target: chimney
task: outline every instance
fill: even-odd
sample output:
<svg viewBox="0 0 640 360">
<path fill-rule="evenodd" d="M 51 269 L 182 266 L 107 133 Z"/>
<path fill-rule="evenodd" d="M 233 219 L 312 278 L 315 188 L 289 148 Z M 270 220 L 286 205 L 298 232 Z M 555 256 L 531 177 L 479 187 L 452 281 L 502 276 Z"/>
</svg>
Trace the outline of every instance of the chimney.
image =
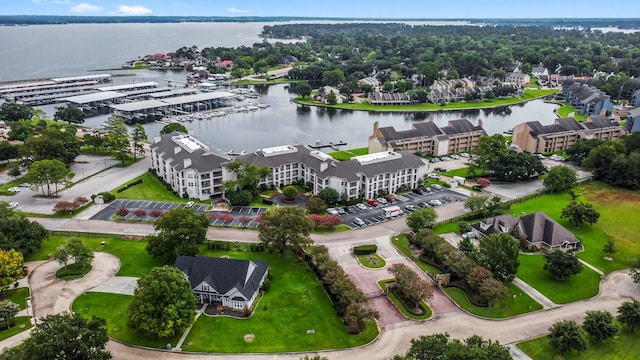
<svg viewBox="0 0 640 360">
<path fill-rule="evenodd" d="M 321 162 L 320 167 L 320 172 L 326 171 L 325 170 L 329 167 L 328 166 L 327 162 Z"/>
<path fill-rule="evenodd" d="M 179 146 L 176 146 L 175 148 L 174 146 L 174 154 L 180 153 L 179 152 L 183 149 Z"/>
<path fill-rule="evenodd" d="M 184 168 L 188 168 L 192 164 L 192 160 L 189 158 L 185 158 L 184 161 Z"/>
<path fill-rule="evenodd" d="M 483 123 L 482 119 L 478 119 L 477 126 L 482 128 L 483 127 Z"/>
</svg>

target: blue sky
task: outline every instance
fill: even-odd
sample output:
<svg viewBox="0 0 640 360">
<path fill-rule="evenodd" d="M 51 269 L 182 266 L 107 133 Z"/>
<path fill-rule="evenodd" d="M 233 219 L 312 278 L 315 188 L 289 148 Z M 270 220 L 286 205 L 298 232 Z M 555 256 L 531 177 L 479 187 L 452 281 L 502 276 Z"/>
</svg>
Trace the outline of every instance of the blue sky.
<svg viewBox="0 0 640 360">
<path fill-rule="evenodd" d="M 0 15 L 147 15 L 165 16 L 169 15 L 186 16 L 287 16 L 399 18 L 562 18 L 623 17 L 627 18 L 640 17 L 640 9 L 637 5 L 637 0 L 619 0 L 608 2 L 594 2 L 587 0 L 538 0 L 534 1 L 458 0 L 453 1 L 415 0 L 395 0 L 391 1 L 373 0 L 364 1 L 360 0 L 291 0 L 285 1 L 263 0 L 237 0 L 233 1 L 215 0 L 1 0 Z"/>
</svg>

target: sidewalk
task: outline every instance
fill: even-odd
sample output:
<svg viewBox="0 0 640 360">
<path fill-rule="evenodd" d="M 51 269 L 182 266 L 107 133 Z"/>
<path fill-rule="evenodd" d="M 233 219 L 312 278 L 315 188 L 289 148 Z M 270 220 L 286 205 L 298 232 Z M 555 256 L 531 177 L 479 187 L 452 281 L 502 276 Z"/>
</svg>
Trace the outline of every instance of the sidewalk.
<svg viewBox="0 0 640 360">
<path fill-rule="evenodd" d="M 560 305 L 554 303 L 549 299 L 541 293 L 531 286 L 520 279 L 516 277 L 512 282 L 528 295 L 536 301 L 542 305 L 544 310 L 560 307 Z"/>
</svg>

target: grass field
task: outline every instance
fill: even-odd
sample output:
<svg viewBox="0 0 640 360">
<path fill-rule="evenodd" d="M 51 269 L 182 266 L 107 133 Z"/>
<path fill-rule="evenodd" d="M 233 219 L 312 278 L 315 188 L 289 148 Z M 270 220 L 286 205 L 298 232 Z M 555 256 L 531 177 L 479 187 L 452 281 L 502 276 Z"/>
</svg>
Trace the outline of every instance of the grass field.
<svg viewBox="0 0 640 360">
<path fill-rule="evenodd" d="M 549 346 L 547 337 L 541 337 L 523 342 L 517 344 L 517 347 L 523 351 L 534 360 L 544 360 L 548 359 L 567 360 L 598 360 L 605 359 L 628 360 L 636 360 L 640 351 L 640 332 L 629 332 L 626 330 L 621 330 L 616 337 L 607 340 L 601 343 L 589 342 L 588 349 L 580 353 L 574 352 L 562 354 Z"/>
<path fill-rule="evenodd" d="M 441 234 L 450 233 L 454 232 L 455 233 L 459 232 L 459 228 L 457 222 L 447 222 L 434 226 L 433 231 L 437 234 Z"/>
<path fill-rule="evenodd" d="M 573 106 L 566 102 L 560 102 L 557 104 L 561 105 L 557 110 L 558 117 L 559 116 L 563 118 L 569 117 L 570 114 L 573 113 L 572 117 L 579 121 L 588 119 L 587 118 L 587 116 L 580 114 Z"/>
<path fill-rule="evenodd" d="M 536 289 L 556 304 L 563 304 L 589 298 L 595 296 L 599 292 L 600 275 L 587 267 L 583 266 L 583 270 L 578 274 L 571 277 L 563 281 L 557 280 L 548 272 L 542 269 L 545 263 L 545 259 L 543 255 L 519 255 L 520 265 L 516 276 Z"/>
<path fill-rule="evenodd" d="M 148 172 L 129 182 L 130 183 L 135 181 L 138 179 L 142 179 L 142 183 L 133 186 L 119 193 L 116 191 L 120 188 L 123 188 L 126 184 L 120 186 L 111 192 L 118 197 L 116 198 L 138 200 L 159 201 L 180 202 L 187 202 L 192 200 L 187 199 L 183 199 L 169 191 L 166 187 L 154 174 Z"/>
<path fill-rule="evenodd" d="M 322 287 L 305 263 L 290 253 L 286 260 L 275 254 L 240 251 L 223 252 L 210 250 L 201 254 L 211 256 L 228 255 L 232 258 L 251 259 L 261 259 L 270 263 L 271 284 L 269 289 L 256 305 L 253 316 L 249 319 L 242 320 L 222 317 L 200 316 L 186 340 L 182 350 L 187 351 L 228 353 L 233 352 L 256 352 L 303 351 L 351 347 L 365 344 L 374 339 L 377 334 L 374 324 L 369 324 L 364 332 L 358 335 L 349 335 L 341 320 L 336 316 L 332 306 Z M 250 344 L 244 341 L 245 334 L 255 334 L 255 339 Z M 211 341 L 211 339 L 225 339 L 225 341 Z M 307 330 L 315 330 L 310 335 Z"/>
<path fill-rule="evenodd" d="M 363 147 L 365 148 L 360 148 L 350 149 L 341 151 L 331 152 L 327 154 L 331 156 L 337 160 L 341 161 L 345 161 L 350 159 L 355 156 L 365 155 L 368 154 L 368 147 Z"/>
<path fill-rule="evenodd" d="M 357 255 L 358 260 L 364 267 L 374 269 L 383 268 L 386 264 L 385 260 L 377 254 L 373 253 L 375 254 L 365 255 Z"/>
<path fill-rule="evenodd" d="M 471 109 L 487 108 L 511 105 L 524 102 L 554 94 L 558 91 L 555 90 L 526 89 L 522 97 L 513 97 L 501 99 L 487 100 L 480 102 L 462 102 L 450 103 L 443 106 L 439 104 L 400 105 L 393 105 L 375 106 L 368 103 L 349 103 L 330 105 L 308 100 L 304 100 L 299 97 L 295 100 L 297 103 L 314 106 L 330 107 L 332 108 L 352 110 L 375 111 L 432 111 Z"/>
<path fill-rule="evenodd" d="M 422 301 L 421 307 L 424 312 L 423 314 L 419 315 L 414 314 L 407 309 L 399 298 L 391 291 L 387 291 L 386 296 L 402 314 L 406 317 L 410 319 L 417 320 L 424 320 L 428 319 L 432 316 L 433 312 L 432 311 L 426 302 Z M 378 286 L 382 289 L 384 289 L 387 283 L 392 282 L 396 279 L 388 279 L 386 280 L 382 280 L 378 282 Z"/>
<path fill-rule="evenodd" d="M 640 191 L 632 191 L 614 187 L 598 182 L 588 184 L 574 188 L 575 193 L 579 195 L 578 201 L 592 203 L 600 214 L 599 221 L 595 225 L 583 224 L 578 230 L 566 220 L 560 218 L 561 210 L 569 204 L 571 198 L 568 193 L 551 194 L 540 196 L 512 206 L 508 212 L 515 214 L 543 211 L 549 216 L 579 237 L 585 248 L 583 252 L 578 253 L 578 257 L 606 273 L 632 267 L 640 255 L 640 244 L 637 234 L 640 230 L 640 225 L 634 220 L 640 212 Z M 614 239 L 617 252 L 612 255 L 613 260 L 606 260 L 602 249 L 610 238 Z"/>
<path fill-rule="evenodd" d="M 19 306 L 20 310 L 24 310 L 26 307 L 26 298 L 30 296 L 29 288 L 25 287 L 15 288 L 7 289 L 4 297 L 0 296 L 0 301 L 7 300 L 11 301 Z"/>
<path fill-rule="evenodd" d="M 464 290 L 454 287 L 448 287 L 444 289 L 445 291 L 457 304 L 470 313 L 479 316 L 490 318 L 505 318 L 534 311 L 541 310 L 542 306 L 530 297 L 514 284 L 510 283 L 507 286 L 509 293 L 508 297 L 501 301 L 497 302 L 491 307 L 480 307 L 472 304 Z"/>
<path fill-rule="evenodd" d="M 26 316 L 18 316 L 14 318 L 14 326 L 8 329 L 0 331 L 0 341 L 6 339 L 19 333 L 27 330 L 32 327 L 30 317 Z"/>
<path fill-rule="evenodd" d="M 450 170 L 444 173 L 442 174 L 450 177 L 457 176 L 465 178 L 469 177 L 468 172 L 468 167 L 464 167 L 462 168 Z M 481 176 L 482 174 L 482 170 L 480 169 L 474 169 L 473 175 L 476 176 Z"/>
</svg>

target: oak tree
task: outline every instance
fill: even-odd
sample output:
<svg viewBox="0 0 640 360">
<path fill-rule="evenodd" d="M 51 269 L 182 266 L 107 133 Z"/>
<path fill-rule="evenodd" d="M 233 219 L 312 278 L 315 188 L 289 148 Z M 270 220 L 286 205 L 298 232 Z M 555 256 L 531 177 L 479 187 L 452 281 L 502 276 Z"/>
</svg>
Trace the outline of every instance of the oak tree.
<svg viewBox="0 0 640 360">
<path fill-rule="evenodd" d="M 199 252 L 199 244 L 205 243 L 206 233 L 210 221 L 206 215 L 197 213 L 193 208 L 187 207 L 179 207 L 170 210 L 156 220 L 153 226 L 158 233 L 147 237 L 148 243 L 145 250 L 155 258 L 162 258 L 169 262 L 179 255 L 194 256 Z"/>
<path fill-rule="evenodd" d="M 307 218 L 302 209 L 298 207 L 293 206 L 289 207 L 278 207 L 262 214 L 262 218 L 258 227 L 260 240 L 268 248 L 280 252 L 284 258 L 289 247 L 297 249 L 304 245 L 312 242 L 309 235 L 314 226 L 313 222 Z"/>
<path fill-rule="evenodd" d="M 556 280 L 565 280 L 572 276 L 582 272 L 582 265 L 577 257 L 568 253 L 559 250 L 555 250 L 545 255 L 545 259 L 546 263 L 544 264 L 543 269 L 549 272 Z"/>
<path fill-rule="evenodd" d="M 562 353 L 566 353 L 576 349 L 578 353 L 587 349 L 587 342 L 585 334 L 581 327 L 574 321 L 570 320 L 555 322 L 549 329 L 550 333 L 548 335 L 549 345 Z"/>
<path fill-rule="evenodd" d="M 614 322 L 614 317 L 609 311 L 586 311 L 586 315 L 584 319 L 583 326 L 584 330 L 588 333 L 593 340 L 600 342 L 612 337 L 617 333 L 618 327 Z"/>
</svg>

